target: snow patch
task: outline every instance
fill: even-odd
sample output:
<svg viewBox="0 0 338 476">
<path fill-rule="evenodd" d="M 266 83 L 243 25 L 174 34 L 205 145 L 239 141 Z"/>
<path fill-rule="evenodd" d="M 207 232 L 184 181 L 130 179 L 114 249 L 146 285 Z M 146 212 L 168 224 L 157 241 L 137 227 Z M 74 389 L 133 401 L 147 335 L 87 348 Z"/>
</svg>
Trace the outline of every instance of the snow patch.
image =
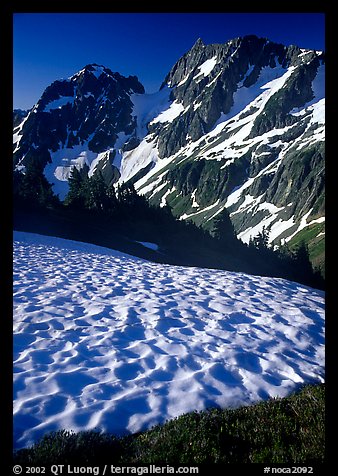
<svg viewBox="0 0 338 476">
<path fill-rule="evenodd" d="M 165 87 L 158 92 L 153 94 L 132 94 L 130 98 L 133 104 L 133 116 L 136 116 L 137 124 L 137 137 L 142 139 L 148 134 L 147 125 L 150 123 L 163 112 L 170 108 L 170 88 Z"/>
<path fill-rule="evenodd" d="M 63 429 L 77 431 L 94 429 L 119 435 L 144 430 L 185 413 L 214 406 L 226 408 L 251 404 L 270 398 L 287 396 L 301 384 L 324 381 L 325 357 L 324 292 L 278 278 L 252 276 L 243 273 L 156 264 L 106 248 L 64 239 L 14 231 L 13 288 L 14 449 L 22 448 L 33 444 L 49 431 Z"/>
<path fill-rule="evenodd" d="M 98 154 L 93 152 L 88 149 L 88 144 L 76 145 L 72 148 L 63 148 L 60 142 L 60 148 L 54 152 L 49 149 L 52 161 L 45 166 L 44 173 L 48 181 L 53 184 L 52 187 L 55 194 L 58 195 L 61 200 L 63 200 L 67 194 L 69 189 L 68 182 L 69 178 L 74 167 L 80 170 L 86 165 L 90 168 L 93 160 L 97 158 Z"/>
<path fill-rule="evenodd" d="M 209 75 L 214 68 L 217 63 L 217 56 L 215 56 L 210 59 L 206 60 L 203 64 L 198 67 L 199 73 L 193 77 L 194 80 L 198 79 L 196 78 L 203 79 L 199 77 L 201 76 L 203 76 L 205 77 Z"/>
<path fill-rule="evenodd" d="M 173 187 L 165 192 L 161 199 L 160 206 L 162 208 L 166 206 L 167 204 L 166 198 L 171 194 L 176 191 L 176 187 L 174 185 Z"/>
<path fill-rule="evenodd" d="M 181 220 L 185 220 L 192 217 L 205 212 L 211 210 L 219 205 L 220 201 L 220 199 L 219 198 L 216 202 L 196 212 L 188 214 L 184 214 L 178 218 Z"/>
<path fill-rule="evenodd" d="M 155 141 L 150 141 L 143 139 L 139 145 L 134 149 L 123 153 L 121 162 L 120 171 L 121 175 L 120 179 L 120 183 L 125 182 L 135 175 L 138 172 L 142 169 L 146 167 L 151 163 L 156 164 L 159 159 L 158 154 L 158 150 Z"/>
<path fill-rule="evenodd" d="M 159 250 L 159 246 L 156 244 L 151 242 L 147 242 L 135 241 L 145 247 L 154 251 L 158 251 Z"/>
<path fill-rule="evenodd" d="M 170 123 L 182 113 L 186 110 L 185 109 L 182 103 L 177 103 L 179 102 L 175 101 L 170 105 L 170 107 L 162 112 L 154 119 L 150 122 L 150 124 L 163 123 L 170 122 Z"/>
<path fill-rule="evenodd" d="M 325 217 L 321 217 L 317 219 L 312 220 L 311 222 L 307 222 L 307 220 L 309 216 L 312 212 L 312 208 L 311 210 L 303 216 L 299 225 L 297 229 L 293 234 L 286 238 L 286 240 L 287 242 L 291 240 L 295 235 L 305 228 L 313 224 L 320 223 L 324 223 L 325 221 Z"/>
<path fill-rule="evenodd" d="M 47 104 L 44 109 L 43 112 L 50 112 L 53 110 L 60 109 L 65 106 L 69 104 L 73 104 L 75 99 L 75 98 L 74 94 L 73 96 L 65 96 L 58 99 L 52 101 Z"/>
<path fill-rule="evenodd" d="M 191 196 L 192 202 L 192 207 L 195 208 L 199 208 L 199 205 L 196 200 L 196 195 L 197 189 L 195 189 L 192 194 Z"/>
</svg>

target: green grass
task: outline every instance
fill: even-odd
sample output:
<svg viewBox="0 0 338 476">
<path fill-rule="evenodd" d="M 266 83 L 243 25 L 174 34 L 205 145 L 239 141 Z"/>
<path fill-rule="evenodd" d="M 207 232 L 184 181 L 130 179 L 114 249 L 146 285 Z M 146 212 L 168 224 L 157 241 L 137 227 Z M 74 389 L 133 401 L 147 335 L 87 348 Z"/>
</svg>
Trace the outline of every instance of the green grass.
<svg viewBox="0 0 338 476">
<path fill-rule="evenodd" d="M 308 245 L 309 253 L 309 257 L 313 267 L 319 269 L 324 277 L 325 275 L 325 235 L 318 236 L 320 232 L 325 232 L 325 223 L 323 223 L 310 225 L 299 232 L 292 238 L 288 244 L 290 249 L 293 250 L 297 248 L 303 240 Z"/>
<path fill-rule="evenodd" d="M 112 464 L 160 464 L 243 463 L 248 462 L 310 464 L 325 462 L 325 384 L 306 386 L 291 396 L 281 399 L 273 399 L 257 404 L 236 409 L 214 409 L 186 414 L 144 432 L 119 438 L 93 431 L 76 433 L 64 431 L 50 433 L 32 447 L 17 451 L 14 456 L 14 463 L 24 465 L 72 464 L 80 462 L 82 464 L 96 464 L 108 461 Z"/>
</svg>

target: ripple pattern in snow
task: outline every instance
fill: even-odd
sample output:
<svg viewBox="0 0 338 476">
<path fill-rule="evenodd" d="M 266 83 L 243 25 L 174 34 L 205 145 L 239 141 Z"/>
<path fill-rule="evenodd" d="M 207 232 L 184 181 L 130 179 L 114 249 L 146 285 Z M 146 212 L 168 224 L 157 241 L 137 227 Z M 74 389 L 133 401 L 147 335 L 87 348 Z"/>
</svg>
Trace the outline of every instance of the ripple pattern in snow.
<svg viewBox="0 0 338 476">
<path fill-rule="evenodd" d="M 105 248 L 73 241 L 19 232 L 14 233 L 14 446 L 18 448 L 32 444 L 46 432 L 63 428 L 75 430 L 97 429 L 122 434 L 142 430 L 184 413 L 213 406 L 236 407 L 278 396 L 286 396 L 300 384 L 324 380 L 324 293 L 296 283 L 269 277 L 260 277 L 218 270 L 178 267 L 152 263 Z"/>
</svg>

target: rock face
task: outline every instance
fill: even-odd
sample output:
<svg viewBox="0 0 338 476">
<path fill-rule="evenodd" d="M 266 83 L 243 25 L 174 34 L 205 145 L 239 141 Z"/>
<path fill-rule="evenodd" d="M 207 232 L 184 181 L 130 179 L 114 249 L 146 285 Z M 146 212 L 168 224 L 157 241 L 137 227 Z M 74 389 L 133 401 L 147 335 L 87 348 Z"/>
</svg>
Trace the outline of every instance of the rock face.
<svg viewBox="0 0 338 476">
<path fill-rule="evenodd" d="M 206 45 L 199 39 L 187 53 L 178 60 L 166 77 L 158 93 L 147 95 L 136 77 L 125 78 L 101 66 L 90 65 L 69 79 L 53 83 L 45 92 L 38 103 L 14 130 L 14 163 L 16 167 L 24 166 L 28 160 L 40 160 L 45 166 L 46 175 L 63 197 L 67 190 L 67 180 L 72 167 L 89 166 L 89 175 L 101 170 L 107 182 L 132 181 L 138 190 L 152 202 L 161 206 L 169 205 L 175 215 L 211 229 L 215 218 L 224 208 L 228 209 L 238 236 L 245 242 L 266 227 L 270 227 L 270 241 L 276 243 L 293 240 L 306 229 L 317 244 L 324 236 L 324 200 L 325 194 L 324 161 L 325 60 L 324 53 L 275 43 L 250 35 L 219 44 Z"/>
<path fill-rule="evenodd" d="M 265 227 L 270 227 L 270 241 L 276 244 L 294 239 L 306 228 L 311 233 L 311 239 L 318 243 L 324 235 L 325 173 L 324 120 L 325 98 L 324 82 L 325 72 L 325 58 L 322 52 L 301 49 L 295 46 L 286 47 L 255 36 L 234 39 L 223 45 L 204 45 L 200 39 L 173 67 L 162 86 L 171 88 L 170 100 L 180 114 L 169 120 L 150 124 L 149 130 L 157 147 L 160 159 L 148 176 L 136 182 L 137 188 L 148 196 L 151 202 L 170 205 L 174 213 L 182 219 L 191 219 L 197 224 L 212 229 L 214 218 L 226 207 L 239 237 L 247 242 Z"/>
<path fill-rule="evenodd" d="M 20 125 L 24 118 L 28 115 L 29 111 L 24 110 L 20 109 L 14 109 L 13 114 L 13 126 L 14 128 Z"/>
<path fill-rule="evenodd" d="M 212 129 L 222 113 L 228 114 L 234 104 L 234 96 L 240 82 L 242 88 L 250 89 L 256 82 L 263 68 L 286 68 L 299 66 L 286 88 L 269 101 L 263 113 L 256 117 L 254 126 L 251 132 L 251 138 L 274 128 L 286 127 L 296 121 L 294 117 L 287 114 L 294 107 L 300 107 L 312 99 L 311 83 L 315 76 L 319 65 L 319 60 L 315 52 L 308 54 L 306 63 L 302 62 L 299 57 L 301 50 L 295 47 L 286 48 L 282 45 L 272 43 L 264 39 L 253 36 L 247 36 L 243 38 L 238 38 L 223 45 L 206 45 L 199 39 L 190 51 L 179 60 L 168 75 L 163 85 L 167 84 L 172 88 L 171 99 L 183 105 L 184 113 L 171 128 L 165 128 L 159 134 L 159 150 L 161 156 L 168 156 L 176 152 L 190 140 L 195 141 Z"/>
<path fill-rule="evenodd" d="M 44 167 L 49 163 L 53 166 L 45 169 L 46 176 L 52 183 L 56 180 L 62 183 L 55 189 L 63 197 L 67 189 L 67 180 L 73 167 L 82 168 L 85 164 L 90 167 L 89 173 L 93 173 L 98 161 L 93 161 L 103 152 L 102 159 L 110 169 L 115 168 L 114 176 L 119 176 L 118 169 L 114 165 L 114 147 L 120 137 L 129 136 L 135 132 L 136 123 L 132 113 L 133 105 L 130 99 L 131 94 L 137 93 L 144 94 L 144 89 L 135 76 L 126 78 L 102 66 L 93 64 L 87 66 L 70 78 L 56 81 L 46 89 L 41 98 L 29 114 L 25 121 L 14 129 L 16 139 L 14 153 L 14 165 L 25 166 L 30 160 L 39 161 Z"/>
</svg>

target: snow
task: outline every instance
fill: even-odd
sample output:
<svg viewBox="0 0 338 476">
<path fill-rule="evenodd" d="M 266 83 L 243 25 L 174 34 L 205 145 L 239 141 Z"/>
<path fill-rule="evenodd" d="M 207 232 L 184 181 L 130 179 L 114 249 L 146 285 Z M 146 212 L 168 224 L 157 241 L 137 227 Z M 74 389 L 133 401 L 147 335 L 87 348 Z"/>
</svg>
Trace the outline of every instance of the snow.
<svg viewBox="0 0 338 476">
<path fill-rule="evenodd" d="M 170 105 L 170 107 L 162 112 L 155 118 L 150 122 L 150 126 L 152 124 L 170 122 L 170 123 L 184 111 L 185 111 L 185 109 L 182 103 L 177 103 L 179 102 L 175 101 Z"/>
<path fill-rule="evenodd" d="M 138 243 L 149 249 L 154 250 L 152 251 L 157 251 L 159 250 L 159 246 L 157 244 L 150 242 L 143 242 L 137 241 L 137 243 Z"/>
<path fill-rule="evenodd" d="M 270 227 L 269 239 L 269 243 L 271 243 L 279 237 L 282 233 L 295 226 L 294 216 L 287 220 L 283 220 L 278 218 L 281 211 L 285 209 L 285 207 L 278 207 L 271 203 L 267 202 L 261 202 L 264 194 L 261 195 L 255 198 L 249 194 L 245 195 L 243 193 L 249 182 L 248 180 L 242 187 L 233 192 L 231 198 L 227 200 L 226 207 L 235 204 L 243 194 L 245 197 L 244 202 L 234 211 L 229 215 L 231 217 L 236 214 L 244 211 L 252 216 L 254 216 L 257 212 L 267 210 L 269 215 L 259 220 L 257 225 L 249 227 L 237 235 L 238 238 L 245 243 L 249 243 L 250 239 L 256 236 L 263 231 L 263 227 Z M 271 169 L 271 163 L 267 168 L 260 172 L 260 174 L 266 173 L 269 168 Z"/>
<path fill-rule="evenodd" d="M 177 88 L 178 87 L 182 85 L 188 80 L 190 76 L 190 72 L 188 72 L 186 76 L 177 84 Z"/>
<path fill-rule="evenodd" d="M 147 132 L 147 125 L 159 123 L 171 122 L 185 110 L 182 104 L 170 101 L 170 88 L 166 87 L 156 93 L 152 94 L 132 94 L 131 99 L 133 103 L 133 114 L 136 118 L 137 122 L 137 137 L 141 139 L 140 144 L 132 150 L 122 153 L 120 164 L 118 165 L 121 175 L 120 182 L 126 182 L 139 171 L 153 162 L 154 166 L 145 177 L 140 179 L 135 185 L 137 189 L 146 182 L 148 178 L 170 162 L 172 158 L 167 161 L 159 159 L 157 146 L 154 140 L 150 140 L 151 136 Z"/>
<path fill-rule="evenodd" d="M 166 87 L 157 92 L 152 94 L 139 94 L 135 93 L 130 96 L 130 98 L 133 104 L 133 116 L 136 116 L 137 122 L 137 137 L 143 139 L 147 134 L 147 125 L 164 111 L 170 108 L 170 88 Z"/>
<path fill-rule="evenodd" d="M 192 217 L 193 216 L 195 216 L 210 210 L 219 205 L 220 201 L 219 198 L 216 202 L 196 212 L 188 214 L 184 214 L 178 218 L 181 220 L 185 220 Z"/>
<path fill-rule="evenodd" d="M 120 170 L 122 165 L 123 155 L 122 149 L 123 145 L 127 142 L 130 137 L 130 136 L 126 134 L 122 131 L 117 134 L 117 137 L 114 146 L 115 147 L 109 150 L 111 151 L 115 150 L 115 154 L 113 162 L 113 165 L 119 169 L 117 170 Z M 106 152 L 101 155 L 105 156 L 107 156 L 107 152 Z M 92 164 L 91 169 L 92 171 L 93 165 L 93 164 Z M 91 171 L 89 171 L 89 177 Z"/>
<path fill-rule="evenodd" d="M 248 208 L 254 203 L 256 204 L 260 202 L 260 201 L 263 196 L 263 194 L 258 197 L 254 197 L 248 193 L 244 195 L 244 200 L 241 205 L 237 208 L 237 210 L 231 213 L 230 216 L 231 217 L 236 214 L 242 212 L 246 209 Z M 241 189 L 238 186 L 237 190 Z M 231 192 L 234 193 L 234 192 L 235 191 Z M 236 195 L 233 196 L 236 197 Z"/>
<path fill-rule="evenodd" d="M 52 186 L 54 193 L 58 195 L 61 200 L 63 200 L 68 192 L 69 188 L 68 184 L 68 180 L 74 167 L 76 167 L 79 171 L 85 164 L 90 167 L 95 158 L 99 155 L 89 150 L 88 146 L 88 142 L 90 142 L 92 136 L 90 136 L 85 144 L 74 145 L 72 148 L 63 148 L 61 143 L 59 144 L 60 148 L 54 152 L 49 149 L 52 161 L 45 166 L 44 173 L 48 181 L 53 184 Z"/>
<path fill-rule="evenodd" d="M 173 187 L 166 191 L 162 197 L 161 200 L 160 205 L 159 205 L 161 208 L 166 206 L 167 205 L 167 201 L 166 200 L 168 196 L 176 191 L 176 187 L 174 185 Z"/>
<path fill-rule="evenodd" d="M 211 87 L 213 83 L 214 84 L 215 83 L 222 73 L 224 71 L 220 71 L 215 77 L 212 81 L 207 84 L 206 87 Z"/>
<path fill-rule="evenodd" d="M 325 217 L 320 217 L 320 218 L 312 220 L 310 223 L 310 224 L 319 223 L 324 223 L 325 221 Z"/>
<path fill-rule="evenodd" d="M 198 67 L 198 68 L 200 71 L 200 72 L 192 78 L 195 80 L 198 78 L 201 79 L 200 76 L 204 76 L 205 77 L 209 75 L 214 68 L 217 63 L 217 56 L 215 56 L 210 59 L 206 60 L 203 64 Z"/>
<path fill-rule="evenodd" d="M 286 240 L 287 242 L 291 240 L 296 234 L 305 228 L 314 224 L 319 223 L 324 223 L 325 221 L 325 217 L 321 217 L 317 219 L 315 219 L 309 222 L 307 222 L 307 220 L 313 209 L 310 209 L 302 218 L 296 231 L 291 235 L 286 238 Z"/>
<path fill-rule="evenodd" d="M 44 112 L 51 112 L 51 111 L 56 109 L 60 109 L 66 105 L 68 104 L 72 104 L 74 102 L 75 98 L 74 94 L 73 96 L 64 96 L 52 101 L 47 104 L 44 110 Z"/>
<path fill-rule="evenodd" d="M 313 111 L 312 118 L 311 116 L 310 124 L 316 123 L 321 124 L 325 124 L 325 65 L 320 65 L 311 86 L 314 96 L 312 100 L 307 103 L 302 107 L 293 109 L 289 112 L 295 116 L 300 116 L 306 113 Z"/>
<path fill-rule="evenodd" d="M 16 146 L 14 150 L 13 151 L 13 155 L 20 147 L 20 143 L 22 136 L 22 130 L 25 123 L 30 115 L 30 113 L 29 112 L 19 125 L 14 128 L 15 133 L 13 133 L 13 145 L 16 144 Z"/>
<path fill-rule="evenodd" d="M 153 189 L 153 183 L 149 179 L 153 176 L 158 174 L 161 170 L 166 168 L 170 164 L 172 163 L 174 159 L 178 154 L 159 159 L 157 147 L 155 145 L 156 138 L 155 140 L 154 138 L 152 154 L 157 159 L 153 160 L 155 165 L 147 174 L 135 183 L 135 187 L 138 192 L 142 195 Z M 133 154 L 135 162 L 135 167 L 137 167 L 138 153 L 139 148 L 142 144 L 138 148 L 134 149 Z M 162 173 L 162 177 L 166 176 L 164 171 L 164 173 Z M 148 162 L 149 164 L 149 157 Z M 156 183 L 157 186 L 157 180 Z"/>
<path fill-rule="evenodd" d="M 273 215 L 270 215 L 260 220 L 260 222 L 256 225 L 248 228 L 237 235 L 238 239 L 239 239 L 245 243 L 249 243 L 250 239 L 255 236 L 262 232 L 264 227 L 266 228 L 272 224 L 272 222 L 277 218 Z"/>
<path fill-rule="evenodd" d="M 213 147 L 208 147 L 208 152 L 221 153 L 223 158 L 238 157 L 246 153 L 253 144 L 267 145 L 271 148 L 281 147 L 278 158 L 261 171 L 254 177 L 249 178 L 245 183 L 233 190 L 227 198 L 225 205 L 227 208 L 234 206 L 244 197 L 244 203 L 232 211 L 232 215 L 241 211 L 245 207 L 247 212 L 254 214 L 257 210 L 266 209 L 272 214 L 254 227 L 249 227 L 238 234 L 238 238 L 245 242 L 262 231 L 263 226 L 271 225 L 270 242 L 289 229 L 294 228 L 296 224 L 293 217 L 288 220 L 279 220 L 278 213 L 283 209 L 275 207 L 271 204 L 261 204 L 257 207 L 260 201 L 260 196 L 251 202 L 246 201 L 246 191 L 259 176 L 275 172 L 289 150 L 293 148 L 299 150 L 312 143 L 325 140 L 325 98 L 319 99 L 323 92 L 323 73 L 324 69 L 320 69 L 319 78 L 314 80 L 312 85 L 317 97 L 307 105 L 306 111 L 310 116 L 304 133 L 291 142 L 283 142 L 283 135 L 291 127 L 286 127 L 282 129 L 274 129 L 246 143 L 246 136 L 250 132 L 253 121 L 259 111 L 241 120 L 236 119 L 232 127 L 242 126 L 234 135 Z M 278 87 L 282 87 L 289 74 L 288 70 L 283 76 L 264 84 L 265 94 L 272 85 L 269 95 Z M 225 122 L 217 124 L 213 132 L 219 134 L 222 128 L 227 131 L 229 127 L 228 122 L 230 117 L 222 115 Z M 307 130 L 313 123 L 322 124 L 314 134 L 304 139 Z M 246 109 L 256 105 L 262 106 L 262 95 L 248 105 Z M 281 139 L 272 143 L 269 142 L 270 137 L 280 135 Z M 290 111 L 295 114 L 305 114 L 305 109 Z M 242 148 L 236 151 L 231 147 L 244 144 Z M 234 103 L 235 111 L 230 111 L 229 116 L 236 111 L 236 107 L 241 108 Z M 305 226 L 303 221 L 298 231 Z M 264 96 L 264 104 L 269 96 Z M 227 161 L 223 167 L 228 167 Z M 265 74 L 271 74 L 267 70 Z M 211 133 L 206 137 L 212 137 Z"/>
<path fill-rule="evenodd" d="M 311 108 L 314 111 L 310 120 L 310 124 L 318 123 L 319 124 L 325 124 L 325 99 L 320 99 L 317 103 L 313 104 Z"/>
<path fill-rule="evenodd" d="M 260 277 L 219 270 L 178 267 L 148 262 L 113 250 L 85 243 L 14 231 L 13 303 L 14 309 L 14 448 L 29 446 L 47 432 L 63 428 L 76 431 L 94 429 L 112 432 L 119 435 L 143 430 L 189 411 L 204 409 L 211 406 L 235 407 L 289 394 L 303 383 L 324 382 L 324 292 L 278 278 Z"/>
<path fill-rule="evenodd" d="M 151 198 L 158 192 L 168 185 L 169 182 L 165 181 L 161 182 L 165 175 L 165 173 L 158 175 L 158 177 L 152 181 L 146 186 L 142 189 L 142 194 L 151 193 L 148 198 Z"/>
<path fill-rule="evenodd" d="M 274 214 L 281 210 L 283 210 L 284 207 L 278 207 L 271 203 L 267 202 L 264 202 L 260 203 L 257 209 L 258 210 L 266 210 L 270 212 L 272 214 Z"/>
<path fill-rule="evenodd" d="M 134 175 L 142 169 L 152 163 L 156 164 L 159 160 L 158 155 L 158 150 L 156 145 L 154 141 L 149 142 L 144 138 L 139 145 L 135 149 L 123 153 L 121 164 L 120 173 L 121 173 L 120 182 L 125 182 L 129 180 Z M 135 186 L 137 188 L 136 183 Z"/>
<path fill-rule="evenodd" d="M 98 66 L 93 66 L 93 71 L 91 71 L 91 75 L 92 74 L 98 79 L 101 75 L 105 73 L 105 68 L 102 66 L 96 65 Z"/>
<path fill-rule="evenodd" d="M 312 83 L 312 88 L 314 95 L 314 102 L 322 99 L 325 98 L 325 65 L 320 65 L 318 69 L 317 73 Z"/>
<path fill-rule="evenodd" d="M 189 108 L 184 108 L 183 104 L 176 102 L 178 101 L 170 102 L 170 88 L 166 86 L 156 93 L 150 94 L 132 94 L 130 97 L 134 105 L 133 114 L 137 119 L 137 136 L 142 139 L 146 136 L 148 131 L 147 126 L 153 124 L 160 123 L 171 122 L 183 112 Z"/>
<path fill-rule="evenodd" d="M 70 80 L 75 80 L 80 76 L 86 71 L 88 71 L 94 76 L 95 76 L 97 80 L 102 74 L 104 74 L 114 79 L 115 79 L 111 74 L 107 68 L 106 68 L 102 65 L 91 64 L 91 69 L 88 69 L 84 68 L 72 76 L 67 79 Z"/>
<path fill-rule="evenodd" d="M 282 239 L 283 242 L 288 242 L 298 233 L 305 228 L 316 223 L 325 223 L 325 217 L 321 217 L 317 219 L 307 222 L 308 216 L 312 213 L 312 209 L 307 212 L 301 219 L 296 229 L 294 229 L 297 224 L 293 216 L 287 220 L 278 219 L 278 212 L 284 209 L 284 207 L 280 208 L 277 207 L 272 204 L 262 203 L 250 211 L 253 215 L 258 210 L 268 210 L 271 214 L 261 220 L 256 226 L 250 227 L 238 234 L 237 237 L 245 243 L 249 243 L 251 238 L 258 235 L 258 233 L 262 232 L 264 226 L 270 226 L 269 241 L 270 244 L 280 236 L 289 230 L 288 236 Z M 259 197 L 253 201 L 254 206 L 259 202 L 261 197 Z M 242 211 L 242 206 L 230 215 L 231 216 L 236 213 Z"/>
<path fill-rule="evenodd" d="M 266 144 L 273 148 L 281 145 L 286 149 L 287 144 L 281 141 L 273 144 L 268 143 L 271 136 L 282 135 L 293 126 L 278 129 L 274 129 L 262 135 L 250 140 L 247 139 L 251 131 L 255 119 L 263 110 L 269 98 L 282 88 L 294 69 L 293 66 L 287 70 L 278 64 L 275 68 L 267 67 L 262 68 L 257 82 L 252 86 L 248 88 L 244 87 L 243 83 L 252 70 L 252 66 L 249 66 L 247 73 L 238 84 L 238 88 L 234 95 L 234 103 L 228 114 L 223 113 L 210 132 L 195 142 L 191 143 L 178 153 L 188 156 L 191 155 L 197 150 L 198 154 L 209 160 L 220 160 L 223 158 L 228 159 L 222 168 L 226 168 L 230 164 L 247 152 L 256 143 Z M 227 133 L 234 131 L 232 135 L 223 141 L 219 141 L 219 137 L 223 131 Z M 252 109 L 253 113 L 239 119 L 243 112 L 247 112 Z M 200 148 L 200 142 L 208 142 L 204 147 Z M 215 146 L 212 146 L 212 141 L 215 137 Z M 238 193 L 237 200 L 240 198 L 241 193 Z M 281 160 L 283 152 L 279 155 Z"/>
<path fill-rule="evenodd" d="M 199 208 L 199 205 L 197 201 L 196 200 L 196 195 L 197 189 L 195 189 L 192 194 L 191 196 L 192 202 L 192 207 L 195 208 Z"/>
<path fill-rule="evenodd" d="M 257 177 L 252 177 L 254 178 L 249 178 L 244 184 L 240 186 L 235 188 L 229 195 L 226 202 L 225 206 L 228 208 L 230 207 L 239 201 L 244 191 L 248 188 L 249 188 L 256 178 Z"/>
<path fill-rule="evenodd" d="M 109 156 L 109 151 L 107 151 L 97 154 L 97 157 L 91 162 L 89 171 L 88 172 L 88 177 L 92 177 L 94 174 L 101 160 L 107 160 Z"/>
<path fill-rule="evenodd" d="M 286 220 L 282 220 L 280 219 L 273 223 L 273 224 L 270 231 L 269 239 L 269 243 L 271 243 L 283 233 L 291 228 L 295 225 L 294 217 L 289 218 L 291 219 Z"/>
<path fill-rule="evenodd" d="M 110 153 L 114 151 L 114 148 L 111 148 L 103 152 L 98 153 L 96 158 L 90 163 L 90 168 L 88 172 L 88 177 L 92 177 L 95 173 L 99 165 L 103 160 L 102 167 L 103 170 L 109 163 Z M 122 140 L 125 142 L 126 135 L 122 132 L 117 135 L 116 144 L 115 142 L 116 151 L 115 149 L 116 155 L 115 153 L 113 164 L 117 166 L 121 160 L 121 153 L 119 147 L 117 146 L 121 144 Z M 121 135 L 123 139 L 121 140 Z"/>
<path fill-rule="evenodd" d="M 250 123 L 250 129 L 246 136 L 250 132 L 254 118 L 264 109 L 266 103 L 272 95 L 276 93 L 279 89 L 283 87 L 286 81 L 292 73 L 295 67 L 292 67 L 285 69 L 279 64 L 273 68 L 269 66 L 262 68 L 256 82 L 249 87 L 243 86 L 244 81 L 251 73 L 253 69 L 252 64 L 248 69 L 242 80 L 237 85 L 237 89 L 234 94 L 233 99 L 234 103 L 228 114 L 223 114 L 216 124 L 217 125 L 223 122 L 228 121 L 238 115 L 248 111 L 252 107 L 260 109 L 249 117 L 245 119 L 244 123 Z M 233 127 L 238 127 L 240 124 L 240 120 L 237 120 Z"/>
</svg>

